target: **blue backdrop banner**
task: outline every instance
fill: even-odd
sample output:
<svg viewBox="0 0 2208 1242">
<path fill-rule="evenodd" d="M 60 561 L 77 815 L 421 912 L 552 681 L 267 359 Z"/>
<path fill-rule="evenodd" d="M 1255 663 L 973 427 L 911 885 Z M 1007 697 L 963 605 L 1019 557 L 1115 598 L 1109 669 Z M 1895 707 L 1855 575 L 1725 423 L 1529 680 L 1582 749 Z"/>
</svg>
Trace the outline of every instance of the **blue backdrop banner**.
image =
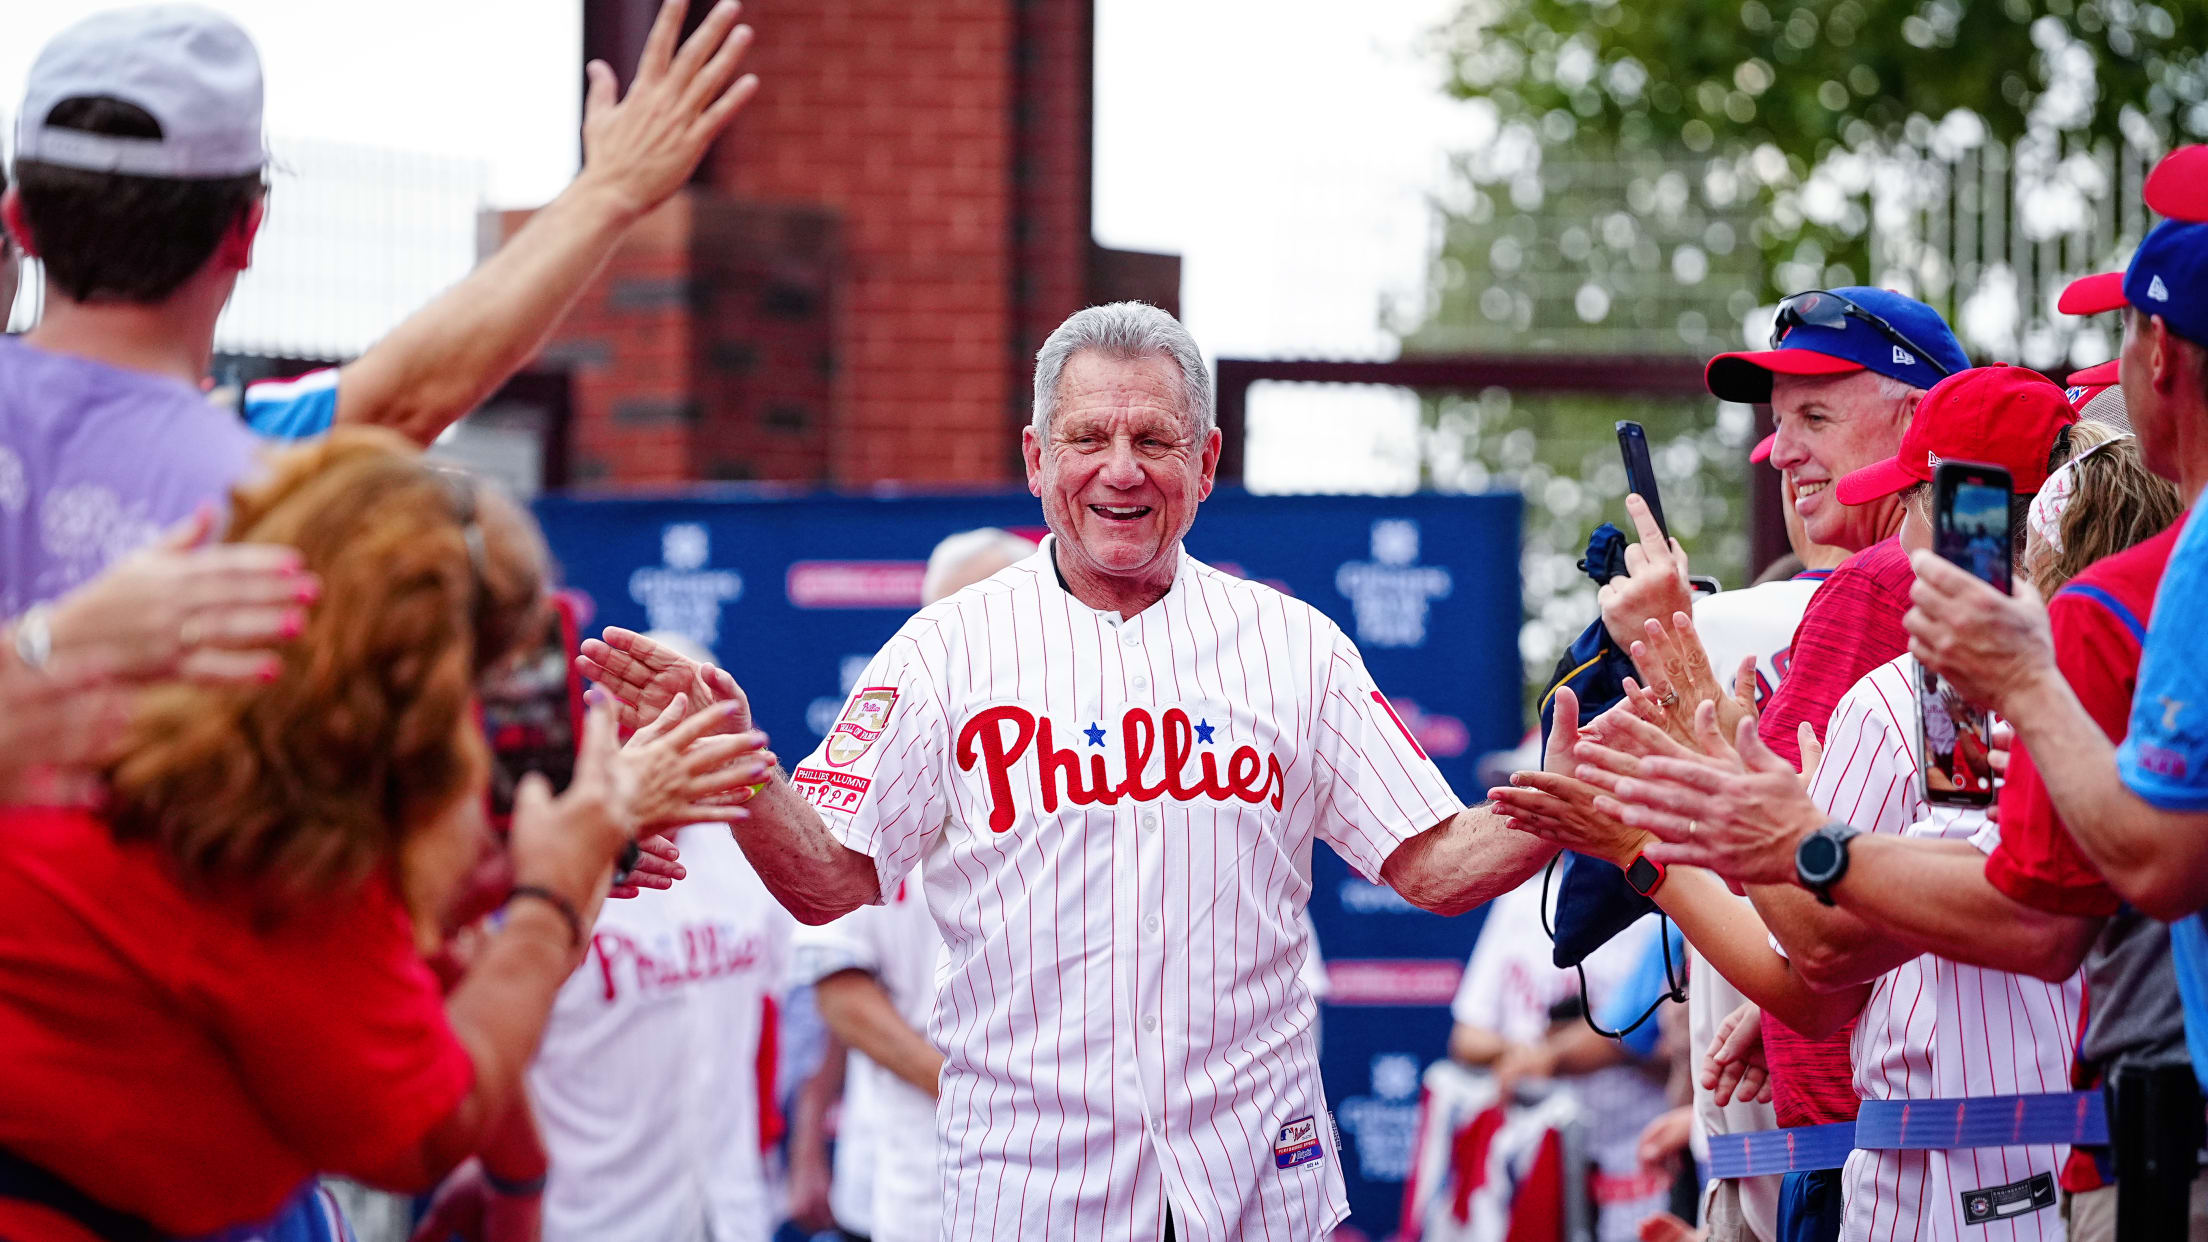
<svg viewBox="0 0 2208 1242">
<path fill-rule="evenodd" d="M 744 489 L 662 498 L 545 497 L 535 507 L 567 584 L 587 594 L 595 610 L 585 633 L 609 625 L 680 632 L 705 646 L 744 686 L 779 755 L 806 755 L 834 722 L 848 690 L 871 656 L 920 604 L 920 578 L 928 552 L 946 534 L 991 524 L 1039 537 L 1040 505 L 1024 491 L 937 497 L 801 495 Z M 1273 497 L 1222 489 L 1203 505 L 1187 546 L 1198 559 L 1289 592 L 1333 618 L 1358 644 L 1378 685 L 1463 798 L 1477 799 L 1474 764 L 1480 754 L 1516 745 L 1522 731 L 1517 496 Z M 1375 1239 L 1393 1234 L 1411 1146 L 1419 1070 L 1445 1048 L 1448 1003 L 1477 933 L 1478 916 L 1446 920 L 1416 910 L 1321 847 L 1315 854 L 1312 912 L 1332 989 L 1323 1008 L 1324 1070 L 1338 1121 L 1355 1229 Z"/>
</svg>

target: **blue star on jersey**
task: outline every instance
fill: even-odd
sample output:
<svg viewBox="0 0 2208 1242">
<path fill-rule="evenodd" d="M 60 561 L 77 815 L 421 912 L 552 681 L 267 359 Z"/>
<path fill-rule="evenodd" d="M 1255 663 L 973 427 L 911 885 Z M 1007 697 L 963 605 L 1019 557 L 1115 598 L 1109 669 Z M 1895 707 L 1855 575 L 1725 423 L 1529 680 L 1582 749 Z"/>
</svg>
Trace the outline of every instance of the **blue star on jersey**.
<svg viewBox="0 0 2208 1242">
<path fill-rule="evenodd" d="M 1194 731 L 1200 743 L 1209 744 L 1213 743 L 1213 735 L 1216 727 L 1208 725 L 1208 720 L 1200 720 Z"/>
<path fill-rule="evenodd" d="M 1104 744 L 1105 732 L 1100 725 L 1093 723 L 1083 731 L 1090 745 L 1100 747 Z"/>
</svg>

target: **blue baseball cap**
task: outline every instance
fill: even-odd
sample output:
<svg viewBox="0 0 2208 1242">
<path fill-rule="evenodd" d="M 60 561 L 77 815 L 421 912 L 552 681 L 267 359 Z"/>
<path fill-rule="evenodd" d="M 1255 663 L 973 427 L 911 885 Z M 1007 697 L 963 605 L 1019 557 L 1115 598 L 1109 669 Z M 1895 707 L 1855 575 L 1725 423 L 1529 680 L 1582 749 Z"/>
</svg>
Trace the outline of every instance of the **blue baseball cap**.
<svg viewBox="0 0 2208 1242">
<path fill-rule="evenodd" d="M 2123 274 L 2122 291 L 2125 302 L 2142 313 L 2162 318 L 2173 332 L 2196 345 L 2208 346 L 2208 222 L 2166 220 L 2150 231 Z"/>
<path fill-rule="evenodd" d="M 1947 375 L 1970 368 L 1969 360 L 1944 320 L 1928 305 L 1890 290 L 1860 286 L 1798 293 L 1782 301 L 1775 322 L 1772 349 L 1721 354 L 1710 360 L 1705 373 L 1706 388 L 1719 399 L 1751 404 L 1768 403 L 1774 374 L 1805 376 L 1840 375 L 1867 369 L 1927 391 Z M 1759 462 L 1769 455 L 1768 439 L 1753 455 Z"/>
</svg>

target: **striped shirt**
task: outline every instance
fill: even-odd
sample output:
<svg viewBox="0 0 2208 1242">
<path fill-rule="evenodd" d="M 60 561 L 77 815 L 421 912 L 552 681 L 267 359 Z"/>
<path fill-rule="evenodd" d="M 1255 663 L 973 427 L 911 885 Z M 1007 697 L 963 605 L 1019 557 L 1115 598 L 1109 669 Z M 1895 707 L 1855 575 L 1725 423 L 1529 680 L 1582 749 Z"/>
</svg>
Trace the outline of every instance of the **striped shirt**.
<svg viewBox="0 0 2208 1242">
<path fill-rule="evenodd" d="M 1890 538 L 1853 556 L 1836 569 L 1811 599 L 1790 649 L 1788 671 L 1760 717 L 1759 735 L 1765 746 L 1799 765 L 1798 723 L 1809 720 L 1823 738 L 1836 705 L 1864 675 L 1907 651 L 1907 639 L 1900 622 L 1907 609 L 1914 575 L 1898 538 Z M 1765 1050 L 1770 1063 L 1777 1117 L 1787 1127 L 1853 1120 L 1858 1102 L 1849 1086 L 1848 1027 L 1825 1039 L 1809 1039 L 1768 1016 L 1764 1025 Z"/>
<path fill-rule="evenodd" d="M 1948 1098 L 2066 1091 L 2081 998 L 2078 978 L 2059 984 L 1922 955 L 1878 978 L 1853 1031 L 1854 1088 L 1862 1100 Z M 1981 809 L 1927 803 L 1920 774 L 1915 659 L 1906 656 L 1878 667 L 1843 698 L 1830 723 L 1826 755 L 1812 782 L 1812 797 L 1833 816 L 1862 830 L 1929 839 L 1969 840 L 1983 852 L 1994 849 L 1999 835 Z M 1858 1150 L 1850 1156 L 1844 1172 L 1844 1242 L 1921 1242 L 1986 1237 L 2006 1242 L 2063 1238 L 2061 1222 L 2051 1208 L 1966 1227 L 1963 1202 L 1974 1193 L 2046 1176 L 2050 1195 L 2068 1148 L 2040 1146 L 1936 1152 Z"/>
<path fill-rule="evenodd" d="M 885 894 L 923 858 L 927 898 L 948 949 L 929 1037 L 947 1056 L 938 1115 L 945 1238 L 1156 1239 L 1170 1207 L 1181 1239 L 1307 1239 L 1324 1235 L 1347 1214 L 1335 1140 L 1317 1069 L 1313 1002 L 1302 980 L 1313 840 L 1324 839 L 1370 879 L 1400 843 L 1456 814 L 1461 804 L 1374 686 L 1352 641 L 1311 607 L 1183 556 L 1168 595 L 1129 619 L 1085 607 L 1059 584 L 1048 539 L 1033 557 L 918 613 L 872 661 L 831 734 L 792 776 L 840 842 L 875 859 Z"/>
</svg>

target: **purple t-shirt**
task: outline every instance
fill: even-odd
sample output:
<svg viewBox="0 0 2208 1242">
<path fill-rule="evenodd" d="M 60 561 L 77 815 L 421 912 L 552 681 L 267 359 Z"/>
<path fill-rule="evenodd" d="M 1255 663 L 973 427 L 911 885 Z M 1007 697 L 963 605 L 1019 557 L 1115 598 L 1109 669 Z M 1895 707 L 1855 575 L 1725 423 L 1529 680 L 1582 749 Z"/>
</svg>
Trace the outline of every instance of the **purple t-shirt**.
<svg viewBox="0 0 2208 1242">
<path fill-rule="evenodd" d="M 36 348 L 14 338 L 0 337 L 0 618 L 63 594 L 150 541 L 205 501 L 219 502 L 255 465 L 256 438 L 234 417 L 179 380 L 118 368 Z"/>
</svg>

